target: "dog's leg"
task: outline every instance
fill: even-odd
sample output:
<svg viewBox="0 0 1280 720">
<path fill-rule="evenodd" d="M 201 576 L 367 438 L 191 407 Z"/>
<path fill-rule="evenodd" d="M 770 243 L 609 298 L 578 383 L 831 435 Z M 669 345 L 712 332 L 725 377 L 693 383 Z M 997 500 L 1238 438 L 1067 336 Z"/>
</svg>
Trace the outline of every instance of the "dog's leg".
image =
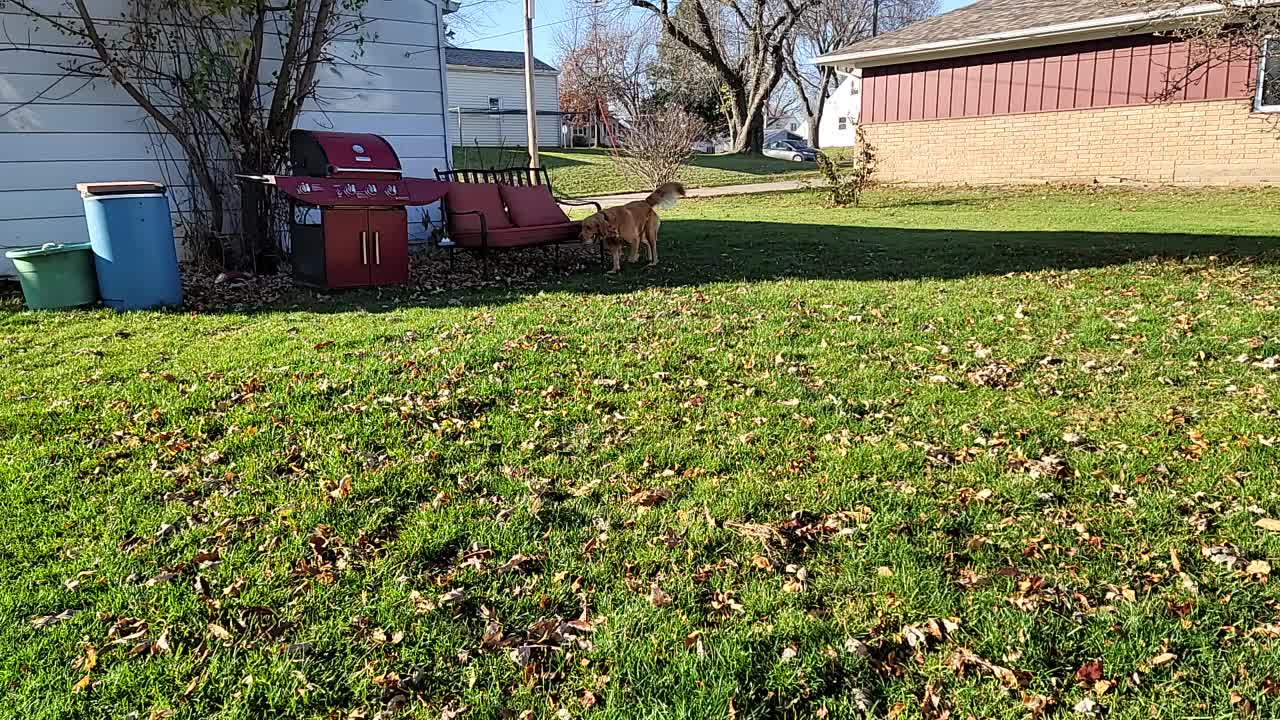
<svg viewBox="0 0 1280 720">
<path fill-rule="evenodd" d="M 661 222 L 656 213 L 647 227 L 647 242 L 649 249 L 649 255 L 650 259 L 649 266 L 652 267 L 658 265 L 658 257 L 657 248 L 658 232 Z"/>
<path fill-rule="evenodd" d="M 628 259 L 628 262 L 637 262 L 639 255 L 639 247 L 642 239 L 640 232 L 635 232 L 630 240 L 630 251 Z"/>
<path fill-rule="evenodd" d="M 620 272 L 620 263 L 622 251 L 622 247 L 621 243 L 613 243 L 610 247 L 612 258 L 612 269 L 606 272 L 609 274 L 615 274 Z"/>
</svg>

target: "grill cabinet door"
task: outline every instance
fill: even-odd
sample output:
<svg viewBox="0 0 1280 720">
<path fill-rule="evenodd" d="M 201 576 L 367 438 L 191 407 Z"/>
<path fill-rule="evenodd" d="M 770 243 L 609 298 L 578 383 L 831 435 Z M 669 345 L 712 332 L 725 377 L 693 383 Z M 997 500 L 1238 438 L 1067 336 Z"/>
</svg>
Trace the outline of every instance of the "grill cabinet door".
<svg viewBox="0 0 1280 720">
<path fill-rule="evenodd" d="M 369 210 L 369 257 L 371 284 L 376 285 L 404 283 L 408 281 L 409 270 L 408 255 L 408 224 L 406 211 L 402 208 Z"/>
<path fill-rule="evenodd" d="M 368 222 L 368 211 L 362 208 L 324 208 L 324 219 L 326 288 L 366 287 L 370 282 L 370 266 L 372 260 Z"/>
</svg>

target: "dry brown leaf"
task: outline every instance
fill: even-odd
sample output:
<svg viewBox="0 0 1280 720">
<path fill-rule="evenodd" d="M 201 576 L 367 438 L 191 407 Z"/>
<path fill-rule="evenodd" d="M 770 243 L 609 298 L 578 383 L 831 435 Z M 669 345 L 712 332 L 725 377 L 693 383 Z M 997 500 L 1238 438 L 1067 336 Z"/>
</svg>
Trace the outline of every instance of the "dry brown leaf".
<svg viewBox="0 0 1280 720">
<path fill-rule="evenodd" d="M 1028 693 L 1023 693 L 1021 698 L 1024 708 L 1030 712 L 1032 718 L 1037 718 L 1040 716 L 1054 704 L 1053 699 L 1047 696 Z"/>
<path fill-rule="evenodd" d="M 1266 560 L 1254 560 L 1249 562 L 1245 569 L 1245 573 L 1250 576 L 1261 578 L 1266 578 L 1271 572 L 1271 566 Z"/>
<path fill-rule="evenodd" d="M 1280 532 L 1280 519 L 1263 518 L 1258 520 L 1254 524 L 1255 526 L 1262 529 L 1274 532 Z"/>
<path fill-rule="evenodd" d="M 1086 687 L 1090 687 L 1103 677 L 1104 669 L 1102 660 L 1092 660 L 1086 662 L 1079 667 L 1075 674 L 1075 678 L 1076 682 Z"/>
<path fill-rule="evenodd" d="M 1154 667 L 1157 667 L 1168 664 L 1177 659 L 1177 655 L 1169 652 L 1163 652 L 1150 659 L 1149 664 Z"/>
<path fill-rule="evenodd" d="M 89 674 L 85 674 L 72 688 L 72 693 L 79 693 L 87 689 L 91 682 L 91 677 Z"/>
<path fill-rule="evenodd" d="M 671 604 L 673 600 L 671 596 L 660 588 L 656 582 L 651 585 L 648 597 L 651 604 L 656 607 L 663 607 Z"/>
<path fill-rule="evenodd" d="M 645 489 L 639 490 L 632 494 L 629 499 L 631 503 L 640 507 L 647 508 L 653 507 L 672 498 L 673 494 L 671 490 L 664 488 L 658 488 L 656 489 Z"/>
<path fill-rule="evenodd" d="M 207 627 L 210 634 L 220 641 L 225 642 L 229 642 L 233 639 L 231 633 L 218 623 L 209 623 Z"/>
<path fill-rule="evenodd" d="M 80 611 L 72 609 L 66 609 L 54 615 L 42 616 L 33 618 L 29 621 L 32 627 L 39 629 L 46 628 L 75 617 Z"/>
</svg>

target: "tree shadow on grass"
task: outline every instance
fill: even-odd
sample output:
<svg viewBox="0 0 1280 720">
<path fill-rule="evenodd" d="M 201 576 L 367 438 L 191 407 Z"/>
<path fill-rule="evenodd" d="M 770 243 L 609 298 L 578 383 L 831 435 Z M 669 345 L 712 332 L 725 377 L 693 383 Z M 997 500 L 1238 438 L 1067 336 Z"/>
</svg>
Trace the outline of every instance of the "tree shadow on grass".
<svg viewBox="0 0 1280 720">
<path fill-rule="evenodd" d="M 237 308 L 226 312 L 245 313 L 303 310 L 330 313 L 351 311 L 386 312 L 405 307 L 498 306 L 546 291 L 590 295 L 627 293 L 648 288 L 680 288 L 720 282 L 743 283 L 789 280 L 874 281 L 945 280 L 1030 272 L 1104 268 L 1150 258 L 1178 259 L 1215 257 L 1224 262 L 1251 262 L 1270 265 L 1280 264 L 1280 236 L 1167 234 L 1127 232 L 1022 230 L 969 230 L 674 219 L 663 223 L 659 251 L 661 263 L 656 269 L 627 263 L 620 275 L 605 275 L 594 249 L 564 250 L 565 257 L 577 257 L 577 270 L 558 268 L 549 249 L 504 250 L 491 257 L 495 282 L 479 288 L 479 260 L 474 254 L 460 251 L 453 271 L 443 250 L 429 253 L 446 285 L 442 291 L 428 292 L 413 286 L 327 293 L 318 302 L 313 291 L 302 291 L 272 306 L 253 309 Z M 508 285 L 502 279 L 517 271 L 528 280 Z"/>
<path fill-rule="evenodd" d="M 552 277 L 531 287 L 488 290 L 461 290 L 444 301 L 453 304 L 486 304 L 508 302 L 520 295 L 541 292 L 589 294 L 625 293 L 652 287 L 685 287 L 721 282 L 761 282 L 784 280 L 881 281 L 944 280 L 1043 271 L 1058 271 L 1111 267 L 1149 258 L 1180 259 L 1215 257 L 1224 262 L 1245 261 L 1271 265 L 1280 264 L 1280 236 L 1167 234 L 1119 232 L 1019 230 L 1002 231 L 815 225 L 704 220 L 671 220 L 663 223 L 659 250 L 661 265 L 655 268 L 626 263 L 621 274 L 607 277 L 602 269 Z M 531 258 L 538 252 L 525 250 L 511 256 Z"/>
</svg>

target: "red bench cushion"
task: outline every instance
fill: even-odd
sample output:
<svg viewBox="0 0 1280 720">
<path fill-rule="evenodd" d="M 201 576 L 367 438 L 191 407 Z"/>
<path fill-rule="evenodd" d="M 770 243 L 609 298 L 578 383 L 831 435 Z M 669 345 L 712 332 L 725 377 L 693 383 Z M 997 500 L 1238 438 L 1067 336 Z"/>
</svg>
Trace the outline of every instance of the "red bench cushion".
<svg viewBox="0 0 1280 720">
<path fill-rule="evenodd" d="M 519 227 L 528 227 L 568 223 L 569 219 L 556 202 L 549 188 L 544 185 L 526 186 L 522 187 L 506 185 L 500 186 L 501 195 L 507 206 L 509 214 L 514 224 Z"/>
<path fill-rule="evenodd" d="M 560 242 L 577 242 L 580 234 L 580 222 L 565 222 L 565 223 L 528 227 L 512 227 L 489 231 L 487 237 L 489 247 L 498 248 L 507 248 L 531 246 Z M 458 246 L 472 248 L 481 248 L 481 238 L 478 229 L 473 232 L 458 232 L 452 238 Z"/>
<path fill-rule="evenodd" d="M 481 228 L 479 215 L 455 215 L 451 214 L 473 211 L 479 211 L 484 214 L 488 230 L 493 231 L 512 227 L 512 222 L 505 209 L 498 185 L 494 184 L 451 183 L 447 196 L 447 208 L 450 214 L 448 221 L 452 234 L 479 233 Z"/>
</svg>

